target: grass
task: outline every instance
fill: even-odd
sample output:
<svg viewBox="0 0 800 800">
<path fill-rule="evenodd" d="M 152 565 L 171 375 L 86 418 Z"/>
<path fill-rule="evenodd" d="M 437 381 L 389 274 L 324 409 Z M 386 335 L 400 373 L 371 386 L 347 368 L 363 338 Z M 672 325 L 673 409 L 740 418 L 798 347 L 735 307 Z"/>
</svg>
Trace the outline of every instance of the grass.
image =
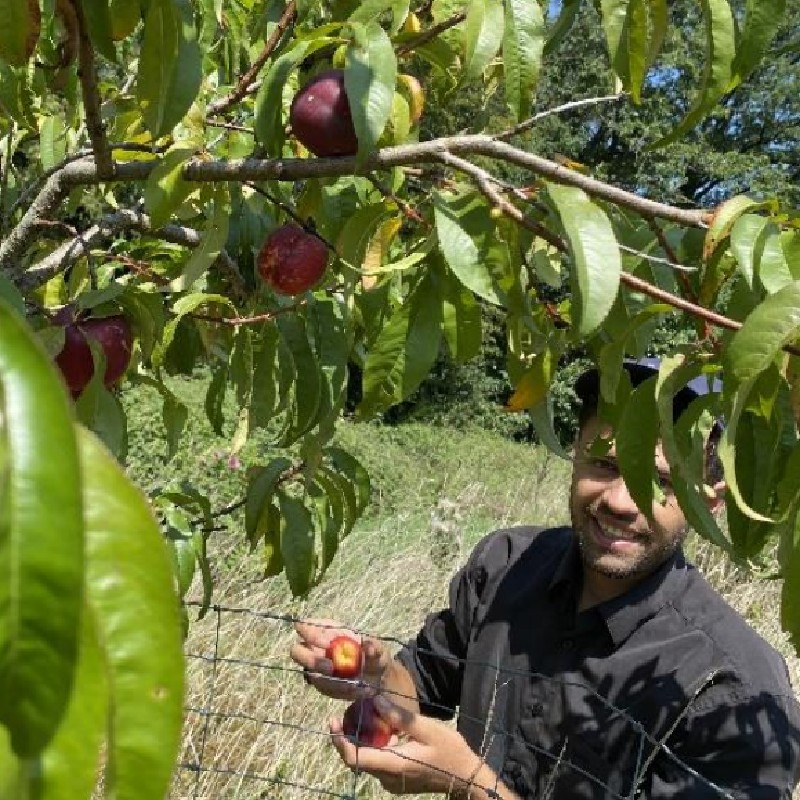
<svg viewBox="0 0 800 800">
<path fill-rule="evenodd" d="M 199 797 L 211 800 L 252 800 L 265 797 L 297 800 L 322 796 L 304 786 L 367 798 L 385 796 L 376 781 L 361 776 L 356 781 L 326 741 L 327 718 L 342 711 L 342 704 L 322 698 L 306 686 L 287 654 L 294 635 L 285 617 L 332 617 L 357 630 L 404 641 L 415 633 L 425 614 L 444 603 L 449 579 L 481 536 L 494 528 L 521 523 L 557 524 L 567 520 L 567 493 L 570 465 L 538 447 L 514 443 L 483 431 L 465 432 L 410 425 L 393 428 L 374 424 L 344 424 L 338 435 L 339 442 L 367 465 L 375 485 L 370 509 L 343 544 L 325 580 L 303 600 L 292 599 L 283 576 L 262 581 L 257 554 L 246 555 L 240 519 L 232 518 L 229 530 L 215 534 L 210 544 L 215 563 L 216 603 L 260 613 L 213 613 L 192 624 L 186 648 L 189 655 L 188 708 L 211 709 L 222 716 L 187 713 L 182 762 L 202 765 L 209 772 L 178 771 L 171 798 Z M 245 467 L 257 462 L 262 444 L 257 441 L 243 452 L 241 469 L 228 468 L 224 439 L 216 438 L 203 420 L 193 383 L 178 381 L 175 387 L 193 406 L 187 438 L 173 463 L 165 463 L 154 398 L 139 388 L 125 399 L 132 418 L 130 472 L 148 491 L 190 475 L 195 486 L 209 493 L 217 507 L 242 494 Z M 695 561 L 728 601 L 786 656 L 795 687 L 800 686 L 800 664 L 778 624 L 780 583 L 760 581 L 726 561 L 709 544 L 695 539 L 688 544 Z M 223 659 L 214 666 L 208 658 L 216 651 Z M 246 776 L 271 777 L 277 784 Z M 214 696 L 209 694 L 215 669 Z"/>
</svg>

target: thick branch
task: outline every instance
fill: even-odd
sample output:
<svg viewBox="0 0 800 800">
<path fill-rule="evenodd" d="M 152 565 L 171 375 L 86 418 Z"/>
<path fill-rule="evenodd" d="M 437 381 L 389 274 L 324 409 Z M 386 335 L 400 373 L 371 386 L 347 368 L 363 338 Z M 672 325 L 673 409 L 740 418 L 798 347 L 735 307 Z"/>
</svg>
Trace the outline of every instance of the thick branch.
<svg viewBox="0 0 800 800">
<path fill-rule="evenodd" d="M 100 99 L 95 68 L 94 53 L 89 34 L 81 0 L 71 0 L 76 16 L 79 40 L 79 61 L 78 74 L 81 84 L 87 128 L 96 159 L 99 176 L 105 179 L 113 176 L 114 166 L 100 111 Z"/>
<path fill-rule="evenodd" d="M 245 74 L 240 79 L 236 87 L 225 97 L 210 104 L 207 111 L 208 116 L 217 115 L 223 113 L 242 99 L 247 93 L 261 69 L 279 44 L 284 33 L 296 16 L 296 5 L 295 0 L 290 0 L 285 9 L 274 30 L 266 42 L 262 51 Z"/>
</svg>

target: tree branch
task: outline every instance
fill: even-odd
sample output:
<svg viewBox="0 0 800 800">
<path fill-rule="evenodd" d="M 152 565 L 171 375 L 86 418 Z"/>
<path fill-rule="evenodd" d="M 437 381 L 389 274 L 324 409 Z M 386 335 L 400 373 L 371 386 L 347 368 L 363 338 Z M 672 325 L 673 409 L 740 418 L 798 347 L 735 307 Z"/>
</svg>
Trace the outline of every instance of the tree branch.
<svg viewBox="0 0 800 800">
<path fill-rule="evenodd" d="M 466 18 L 466 12 L 460 12 L 437 24 L 401 45 L 397 48 L 396 53 L 398 57 L 409 53 L 419 46 L 428 42 L 435 38 L 441 33 L 463 22 Z"/>
<path fill-rule="evenodd" d="M 169 224 L 159 228 L 153 228 L 147 215 L 129 210 L 121 210 L 112 214 L 106 215 L 98 224 L 91 227 L 81 235 L 63 244 L 43 259 L 23 273 L 15 282 L 24 294 L 42 285 L 54 276 L 65 270 L 80 257 L 84 250 L 99 243 L 122 230 L 133 230 L 171 242 L 194 248 L 200 245 L 203 235 L 192 228 L 175 224 Z M 235 292 L 241 297 L 246 293 L 244 282 L 237 265 L 226 251 L 221 251 L 215 263 L 219 266 L 232 278 Z"/>
<path fill-rule="evenodd" d="M 585 106 L 594 105 L 606 102 L 613 102 L 621 100 L 628 96 L 628 93 L 622 92 L 612 95 L 580 99 L 568 102 L 558 106 L 537 113 L 530 118 L 507 130 L 493 136 L 496 140 L 502 141 L 525 132 L 547 117 Z"/>
<path fill-rule="evenodd" d="M 111 178 L 114 173 L 114 166 L 100 110 L 100 99 L 95 68 L 94 53 L 87 29 L 87 25 L 81 0 L 70 0 L 75 12 L 78 30 L 79 46 L 79 57 L 78 74 L 81 84 L 87 128 L 97 164 L 98 175 L 105 180 Z"/>
<path fill-rule="evenodd" d="M 293 22 L 296 14 L 296 5 L 295 0 L 290 0 L 285 9 L 274 30 L 266 42 L 262 51 L 247 71 L 240 79 L 236 87 L 225 97 L 210 104 L 207 110 L 207 116 L 213 116 L 223 113 L 244 98 L 257 76 L 259 72 L 278 45 L 284 33 Z"/>
</svg>

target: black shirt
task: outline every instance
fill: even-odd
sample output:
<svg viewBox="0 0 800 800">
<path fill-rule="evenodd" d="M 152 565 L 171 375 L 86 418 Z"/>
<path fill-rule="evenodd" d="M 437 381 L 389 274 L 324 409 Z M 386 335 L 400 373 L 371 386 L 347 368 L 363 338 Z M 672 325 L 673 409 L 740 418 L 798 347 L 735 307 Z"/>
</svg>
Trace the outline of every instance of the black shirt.
<svg viewBox="0 0 800 800">
<path fill-rule="evenodd" d="M 582 612 L 576 611 L 581 588 L 580 556 L 571 528 L 541 529 L 523 527 L 495 532 L 483 540 L 451 582 L 448 608 L 429 616 L 416 639 L 397 655 L 415 680 L 423 714 L 449 720 L 458 707 L 458 729 L 469 743 L 520 797 L 577 800 L 581 798 L 749 798 L 756 800 L 787 798 L 800 778 L 800 713 L 782 657 L 760 637 L 730 608 L 680 552 L 628 593 Z"/>
</svg>

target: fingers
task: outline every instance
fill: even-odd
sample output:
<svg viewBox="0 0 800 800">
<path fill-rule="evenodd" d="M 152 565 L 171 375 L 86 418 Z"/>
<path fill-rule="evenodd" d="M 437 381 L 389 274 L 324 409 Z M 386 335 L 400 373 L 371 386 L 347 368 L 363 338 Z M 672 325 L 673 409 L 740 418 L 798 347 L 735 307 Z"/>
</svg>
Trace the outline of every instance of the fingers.
<svg viewBox="0 0 800 800">
<path fill-rule="evenodd" d="M 409 738 L 421 744 L 434 744 L 451 730 L 438 721 L 427 717 L 421 714 L 412 712 L 393 702 L 384 695 L 377 695 L 374 699 L 374 705 L 381 717 L 386 720 L 395 731 L 406 734 Z"/>
<path fill-rule="evenodd" d="M 360 640 L 360 636 L 333 619 L 309 619 L 296 622 L 294 628 L 299 637 L 310 646 L 314 646 L 324 650 L 333 638 L 342 634 L 346 634 Z"/>
</svg>

